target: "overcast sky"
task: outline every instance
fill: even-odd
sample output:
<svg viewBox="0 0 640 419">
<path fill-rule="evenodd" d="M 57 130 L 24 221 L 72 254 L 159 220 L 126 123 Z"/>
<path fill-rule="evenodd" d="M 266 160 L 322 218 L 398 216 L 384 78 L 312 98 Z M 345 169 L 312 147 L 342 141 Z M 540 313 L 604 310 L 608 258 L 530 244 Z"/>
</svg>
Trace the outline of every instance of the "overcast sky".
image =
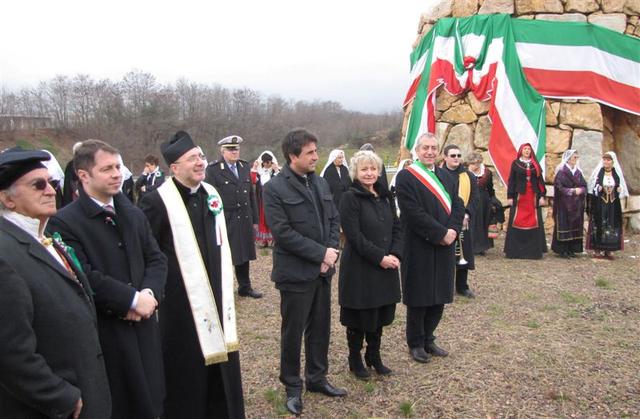
<svg viewBox="0 0 640 419">
<path fill-rule="evenodd" d="M 118 81 L 128 70 L 137 69 L 154 74 L 161 83 L 172 83 L 180 77 L 207 84 L 216 83 L 229 88 L 247 87 L 268 95 L 276 94 L 288 99 L 340 101 L 347 109 L 369 112 L 381 112 L 399 109 L 408 84 L 409 56 L 421 13 L 427 11 L 434 0 L 323 0 L 319 1 L 291 0 L 182 0 L 178 1 L 120 0 L 99 1 L 83 0 L 36 1 L 28 0 L 10 0 L 3 3 L 0 30 L 0 86 L 13 90 L 32 85 L 60 74 L 73 76 L 79 73 L 90 74 L 94 79 L 107 78 Z"/>
</svg>

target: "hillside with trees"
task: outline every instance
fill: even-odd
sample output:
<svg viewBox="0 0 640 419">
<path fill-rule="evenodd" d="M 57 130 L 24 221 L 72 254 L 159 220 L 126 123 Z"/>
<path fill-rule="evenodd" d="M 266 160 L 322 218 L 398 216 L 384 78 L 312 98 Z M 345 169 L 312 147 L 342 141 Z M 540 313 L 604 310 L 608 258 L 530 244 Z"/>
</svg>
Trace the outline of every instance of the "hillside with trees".
<svg viewBox="0 0 640 419">
<path fill-rule="evenodd" d="M 159 153 L 159 144 L 179 129 L 187 129 L 206 152 L 215 154 L 216 142 L 227 135 L 238 134 L 247 140 L 243 157 L 249 159 L 266 147 L 275 151 L 286 132 L 292 127 L 303 126 L 316 133 L 321 140 L 323 149 L 338 146 L 357 147 L 365 142 L 374 142 L 381 146 L 398 144 L 402 119 L 401 112 L 381 114 L 368 114 L 344 109 L 341 104 L 333 101 L 305 101 L 284 99 L 278 96 L 266 96 L 249 88 L 233 89 L 214 84 L 206 85 L 179 78 L 174 84 L 160 84 L 152 74 L 136 70 L 128 73 L 120 80 L 95 80 L 90 75 L 79 74 L 73 77 L 61 75 L 32 87 L 13 92 L 3 88 L 0 94 L 0 115 L 44 116 L 52 118 L 51 123 L 56 132 L 81 139 L 98 138 L 111 143 L 120 149 L 128 163 L 137 166 L 146 153 Z"/>
</svg>

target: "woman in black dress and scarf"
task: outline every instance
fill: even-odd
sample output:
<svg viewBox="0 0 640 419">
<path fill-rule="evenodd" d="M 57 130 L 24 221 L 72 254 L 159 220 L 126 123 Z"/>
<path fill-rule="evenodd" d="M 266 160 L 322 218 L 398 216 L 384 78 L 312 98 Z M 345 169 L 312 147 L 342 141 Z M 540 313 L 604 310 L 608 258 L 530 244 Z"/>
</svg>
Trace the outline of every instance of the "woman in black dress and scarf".
<svg viewBox="0 0 640 419">
<path fill-rule="evenodd" d="M 478 186 L 478 203 L 472 219 L 473 253 L 476 254 L 484 255 L 487 250 L 494 247 L 493 239 L 489 237 L 489 226 L 492 222 L 492 218 L 493 209 L 492 200 L 495 196 L 492 172 L 484 166 L 482 154 L 475 152 L 471 152 L 467 159 L 468 167 L 469 171 L 473 174 Z"/>
<path fill-rule="evenodd" d="M 546 204 L 545 195 L 546 191 L 541 168 L 529 143 L 520 146 L 516 159 L 512 162 L 508 184 L 507 194 L 510 211 L 504 249 L 506 257 L 516 259 L 540 259 L 547 250 L 541 207 Z"/>
<path fill-rule="evenodd" d="M 352 181 L 349 175 L 349 170 L 346 164 L 346 158 L 343 150 L 335 149 L 330 152 L 329 158 L 325 166 L 319 175 L 326 179 L 330 187 L 336 207 L 339 207 L 339 204 L 342 194 L 351 187 Z"/>
<path fill-rule="evenodd" d="M 576 150 L 570 149 L 564 152 L 561 163 L 556 169 L 554 183 L 554 197 L 553 208 L 554 228 L 551 249 L 562 258 L 576 257 L 576 253 L 583 253 L 583 241 L 584 219 L 585 201 L 587 186 L 581 170 L 578 164 L 578 154 Z"/>
<path fill-rule="evenodd" d="M 358 151 L 351 160 L 350 171 L 354 181 L 352 187 L 343 194 L 340 206 L 341 221 L 346 238 L 346 243 L 340 264 L 339 287 L 340 321 L 347 329 L 347 336 L 349 351 L 349 368 L 357 378 L 366 379 L 370 377 L 369 371 L 364 367 L 361 356 L 364 337 L 367 343 L 365 358 L 366 366 L 372 366 L 379 375 L 388 375 L 392 371 L 381 362 L 380 349 L 383 326 L 391 324 L 395 315 L 395 307 L 400 298 L 399 268 L 402 248 L 401 225 L 396 215 L 394 201 L 389 192 L 378 179 L 383 161 L 372 151 Z"/>
<path fill-rule="evenodd" d="M 629 196 L 628 190 L 621 167 L 614 152 L 610 151 L 604 154 L 601 161 L 591 175 L 588 185 L 589 201 L 588 205 L 589 221 L 587 248 L 596 251 L 594 256 L 613 259 L 612 251 L 623 250 L 623 219 L 620 199 Z"/>
</svg>

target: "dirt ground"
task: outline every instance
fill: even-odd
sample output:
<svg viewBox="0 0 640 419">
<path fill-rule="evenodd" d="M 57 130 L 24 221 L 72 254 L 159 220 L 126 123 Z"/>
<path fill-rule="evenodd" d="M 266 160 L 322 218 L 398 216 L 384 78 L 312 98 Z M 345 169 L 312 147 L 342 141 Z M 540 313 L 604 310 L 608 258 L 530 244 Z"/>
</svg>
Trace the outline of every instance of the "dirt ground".
<svg viewBox="0 0 640 419">
<path fill-rule="evenodd" d="M 434 359 L 429 364 L 418 364 L 409 358 L 404 336 L 406 308 L 398 303 L 395 322 L 383 331 L 382 358 L 395 373 L 383 379 L 374 375 L 368 383 L 355 379 L 348 370 L 345 331 L 339 323 L 336 274 L 333 281 L 332 324 L 328 378 L 333 384 L 348 389 L 346 398 L 333 399 L 313 393 L 303 394 L 304 418 L 431 417 L 640 417 L 640 235 L 626 238 L 625 251 L 617 252 L 615 261 L 593 259 L 585 255 L 567 261 L 548 253 L 541 261 L 506 260 L 502 254 L 503 241 L 499 239 L 487 255 L 476 259 L 477 269 L 470 274 L 470 283 L 478 298 L 471 300 L 458 297 L 446 307 L 444 317 L 437 331 L 438 343 L 450 351 L 450 357 Z M 266 293 L 262 300 L 238 298 L 238 311 L 242 369 L 247 416 L 253 418 L 288 416 L 283 404 L 284 390 L 278 379 L 280 326 L 279 295 L 269 278 L 271 267 L 271 249 L 258 249 L 258 259 L 251 266 L 254 288 Z"/>
</svg>

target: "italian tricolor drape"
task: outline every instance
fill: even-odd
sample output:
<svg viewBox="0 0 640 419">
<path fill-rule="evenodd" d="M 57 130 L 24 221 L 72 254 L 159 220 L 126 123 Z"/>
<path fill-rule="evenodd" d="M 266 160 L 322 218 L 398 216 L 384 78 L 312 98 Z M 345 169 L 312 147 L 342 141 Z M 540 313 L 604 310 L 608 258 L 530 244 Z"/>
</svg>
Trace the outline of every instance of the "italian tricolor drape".
<svg viewBox="0 0 640 419">
<path fill-rule="evenodd" d="M 520 144 L 527 142 L 531 143 L 539 160 L 543 162 L 545 150 L 545 110 L 543 97 L 582 99 L 591 99 L 622 110 L 640 115 L 640 40 L 592 24 L 575 22 L 557 22 L 518 19 L 505 15 L 479 15 L 466 18 L 440 18 L 436 24 L 422 39 L 411 55 L 411 84 L 403 105 L 413 102 L 405 139 L 405 146 L 411 150 L 419 134 L 435 131 L 435 114 L 436 92 L 441 85 L 451 94 L 458 95 L 470 89 L 479 101 L 490 101 L 489 116 L 492 122 L 489 153 L 500 176 L 505 183 L 508 179 L 510 165 Z"/>
</svg>

